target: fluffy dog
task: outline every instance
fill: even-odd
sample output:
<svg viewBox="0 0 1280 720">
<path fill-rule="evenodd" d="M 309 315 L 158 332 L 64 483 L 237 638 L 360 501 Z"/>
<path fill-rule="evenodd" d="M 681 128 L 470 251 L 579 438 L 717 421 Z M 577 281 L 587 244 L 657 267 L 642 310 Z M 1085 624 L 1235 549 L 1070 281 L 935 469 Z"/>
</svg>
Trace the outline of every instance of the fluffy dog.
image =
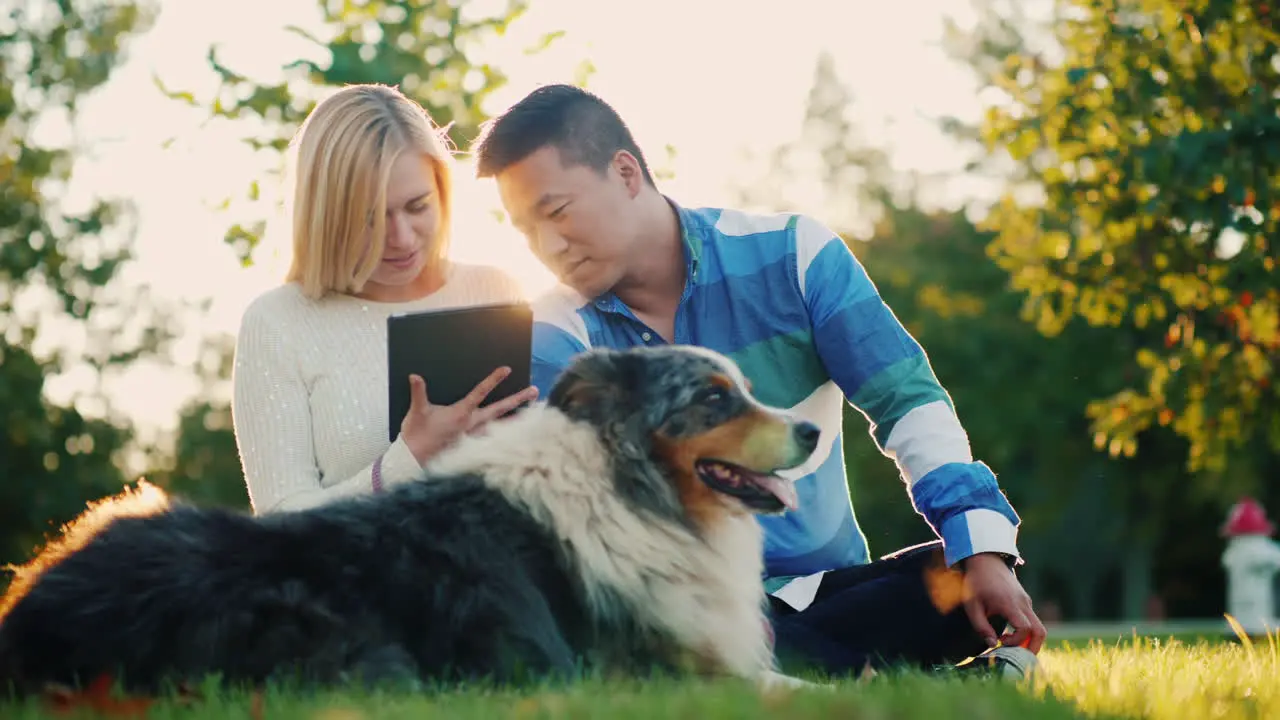
<svg viewBox="0 0 1280 720">
<path fill-rule="evenodd" d="M 797 501 L 793 485 L 775 473 L 803 463 L 817 446 L 819 429 L 753 400 L 737 367 L 725 357 L 685 346 L 620 352 L 599 350 L 579 356 L 541 403 L 464 440 L 429 465 L 424 481 L 306 511 L 251 515 L 173 502 L 149 484 L 93 506 L 17 574 L 0 607 L 0 689 L 8 679 L 22 692 L 49 682 L 81 684 L 108 673 L 132 691 L 152 691 L 214 673 L 235 684 L 288 680 L 316 683 L 407 681 L 416 685 L 472 679 L 511 681 L 533 674 L 571 676 L 591 667 L 610 673 L 673 669 L 757 679 L 777 676 L 763 608 L 761 531 L 753 514 L 782 512 Z"/>
</svg>

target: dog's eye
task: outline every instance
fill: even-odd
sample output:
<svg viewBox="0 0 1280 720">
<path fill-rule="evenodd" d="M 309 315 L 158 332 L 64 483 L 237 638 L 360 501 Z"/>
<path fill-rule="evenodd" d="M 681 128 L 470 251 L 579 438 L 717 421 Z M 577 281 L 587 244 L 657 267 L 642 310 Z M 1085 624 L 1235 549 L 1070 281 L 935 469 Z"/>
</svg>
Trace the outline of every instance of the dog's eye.
<svg viewBox="0 0 1280 720">
<path fill-rule="evenodd" d="M 728 400 L 729 396 L 728 392 L 724 389 L 720 387 L 715 387 L 702 390 L 697 397 L 697 403 L 710 406 L 717 406 L 723 404 Z"/>
</svg>

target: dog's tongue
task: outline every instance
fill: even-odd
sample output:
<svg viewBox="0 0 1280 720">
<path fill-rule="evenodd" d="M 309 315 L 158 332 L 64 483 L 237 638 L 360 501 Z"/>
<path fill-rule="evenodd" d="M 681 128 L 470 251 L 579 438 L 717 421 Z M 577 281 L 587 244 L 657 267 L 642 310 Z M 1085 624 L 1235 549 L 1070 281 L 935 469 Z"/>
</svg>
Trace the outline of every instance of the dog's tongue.
<svg viewBox="0 0 1280 720">
<path fill-rule="evenodd" d="M 755 484 L 771 493 L 781 501 L 789 510 L 796 510 L 798 506 L 798 496 L 793 482 L 774 475 L 761 474 L 753 476 L 752 480 Z"/>
</svg>

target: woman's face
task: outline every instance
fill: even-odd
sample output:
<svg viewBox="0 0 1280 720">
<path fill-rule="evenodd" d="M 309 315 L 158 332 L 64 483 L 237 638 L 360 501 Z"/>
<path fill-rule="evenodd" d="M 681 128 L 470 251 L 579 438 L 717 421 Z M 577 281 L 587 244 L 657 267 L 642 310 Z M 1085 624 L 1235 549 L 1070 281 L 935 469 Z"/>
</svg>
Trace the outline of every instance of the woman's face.
<svg viewBox="0 0 1280 720">
<path fill-rule="evenodd" d="M 404 152 L 393 162 L 388 183 L 385 228 L 386 236 L 382 258 L 361 294 L 372 300 L 395 301 L 412 299 L 433 291 L 443 282 L 443 269 L 437 261 L 438 253 L 436 245 L 440 230 L 439 195 L 434 171 L 430 159 L 420 153 Z"/>
</svg>

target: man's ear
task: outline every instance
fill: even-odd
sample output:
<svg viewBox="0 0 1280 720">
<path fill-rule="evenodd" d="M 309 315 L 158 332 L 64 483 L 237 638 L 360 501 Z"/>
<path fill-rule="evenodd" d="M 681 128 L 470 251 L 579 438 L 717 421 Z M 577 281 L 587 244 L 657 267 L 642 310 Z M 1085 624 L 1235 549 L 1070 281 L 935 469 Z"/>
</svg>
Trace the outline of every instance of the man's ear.
<svg viewBox="0 0 1280 720">
<path fill-rule="evenodd" d="M 618 150 L 615 154 L 613 161 L 614 168 L 624 183 L 631 198 L 636 198 L 645 182 L 644 174 L 638 159 L 627 150 Z"/>
</svg>

